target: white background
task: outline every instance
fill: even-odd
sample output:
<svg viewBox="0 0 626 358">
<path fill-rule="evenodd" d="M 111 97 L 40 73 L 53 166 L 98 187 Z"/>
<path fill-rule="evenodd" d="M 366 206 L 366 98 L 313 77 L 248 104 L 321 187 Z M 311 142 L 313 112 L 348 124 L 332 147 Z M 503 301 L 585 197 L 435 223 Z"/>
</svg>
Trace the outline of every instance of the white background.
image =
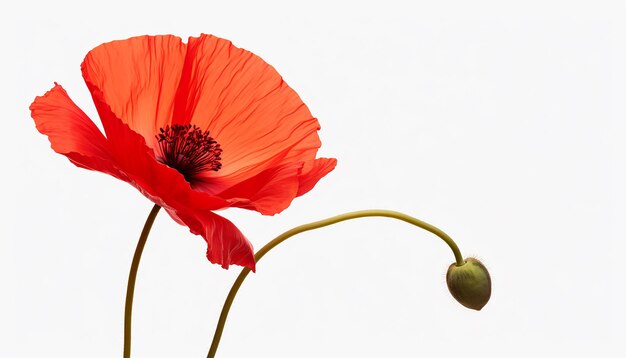
<svg viewBox="0 0 626 358">
<path fill-rule="evenodd" d="M 258 249 L 276 235 L 296 225 L 352 210 L 379 208 L 399 210 L 437 225 L 456 239 L 464 255 L 478 255 L 489 268 L 493 279 L 493 300 L 479 313 L 458 305 L 447 292 L 443 275 L 454 256 L 437 237 L 403 223 L 387 219 L 367 219 L 345 223 L 295 237 L 266 256 L 243 286 L 232 309 L 218 354 L 222 357 L 614 357 L 625 349 L 618 341 L 626 336 L 625 218 L 626 148 L 626 12 L 619 2 L 534 1 L 382 2 L 248 2 L 102 1 L 98 2 L 28 1 L 3 5 L 0 15 L 1 50 L 0 305 L 0 357 L 121 357 L 124 294 L 129 266 L 139 233 L 152 204 L 129 185 L 104 175 L 79 169 L 51 150 L 47 139 L 36 131 L 27 106 L 57 81 L 94 120 L 98 119 L 78 68 L 86 52 L 101 43 L 143 34 L 175 34 L 184 38 L 208 32 L 229 39 L 270 62 L 301 96 L 321 123 L 322 155 L 339 158 L 338 168 L 282 214 L 271 218 L 237 209 L 220 212 L 235 222 Z M 136 289 L 133 334 L 133 357 L 205 357 L 223 300 L 239 269 L 223 270 L 205 260 L 205 242 L 160 213 L 142 258 Z"/>
</svg>

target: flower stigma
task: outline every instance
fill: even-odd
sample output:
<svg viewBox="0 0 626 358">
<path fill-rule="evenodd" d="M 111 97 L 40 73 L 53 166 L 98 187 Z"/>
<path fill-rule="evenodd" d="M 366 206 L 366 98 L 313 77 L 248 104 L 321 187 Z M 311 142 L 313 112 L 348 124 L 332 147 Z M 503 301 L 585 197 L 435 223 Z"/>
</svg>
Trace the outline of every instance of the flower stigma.
<svg viewBox="0 0 626 358">
<path fill-rule="evenodd" d="M 208 130 L 203 131 L 195 125 L 187 124 L 188 125 L 175 124 L 160 128 L 160 132 L 156 136 L 161 154 L 156 160 L 180 172 L 189 183 L 194 182 L 195 176 L 204 171 L 218 171 L 221 167 L 221 156 L 222 150 L 219 144 L 210 135 Z"/>
</svg>

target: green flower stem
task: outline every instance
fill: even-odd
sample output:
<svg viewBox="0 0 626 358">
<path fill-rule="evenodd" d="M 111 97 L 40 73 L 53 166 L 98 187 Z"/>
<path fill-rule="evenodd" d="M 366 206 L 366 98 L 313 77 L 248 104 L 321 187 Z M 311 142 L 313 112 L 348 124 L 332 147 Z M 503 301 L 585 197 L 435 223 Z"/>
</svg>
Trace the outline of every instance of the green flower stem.
<svg viewBox="0 0 626 358">
<path fill-rule="evenodd" d="M 454 254 L 457 266 L 461 266 L 465 263 L 459 249 L 455 242 L 446 234 L 442 231 L 434 226 L 420 220 L 399 212 L 387 210 L 364 210 L 347 213 L 296 227 L 280 235 L 261 248 L 255 255 L 255 259 L 258 263 L 262 257 L 279 244 L 291 237 L 297 234 L 327 226 L 340 222 L 353 219 L 367 217 L 387 217 L 397 219 L 415 225 L 436 235 L 442 239 L 450 248 Z M 250 272 L 250 269 L 244 268 L 235 281 L 226 299 L 215 331 L 213 340 L 207 358 L 214 358 L 223 332 L 224 327 L 230 308 L 239 289 L 245 279 Z"/>
<path fill-rule="evenodd" d="M 132 309 L 134 290 L 138 268 L 142 253 L 152 226 L 157 215 L 161 207 L 155 204 L 150 213 L 145 223 L 138 242 L 133 258 L 129 275 L 126 295 L 124 321 L 124 341 L 123 358 L 130 358 L 131 346 L 131 331 Z"/>
</svg>

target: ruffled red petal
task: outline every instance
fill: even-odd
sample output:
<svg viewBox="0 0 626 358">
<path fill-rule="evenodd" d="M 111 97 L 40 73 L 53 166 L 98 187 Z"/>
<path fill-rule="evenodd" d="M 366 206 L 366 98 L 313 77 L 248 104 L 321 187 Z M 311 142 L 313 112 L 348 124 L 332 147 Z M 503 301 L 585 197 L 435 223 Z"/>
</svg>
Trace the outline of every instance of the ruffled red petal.
<svg viewBox="0 0 626 358">
<path fill-rule="evenodd" d="M 54 151 L 69 158 L 71 162 L 78 166 L 86 169 L 104 172 L 122 180 L 127 180 L 126 175 L 117 169 L 111 155 L 107 141 L 100 131 L 84 112 L 71 100 L 64 89 L 56 83 L 54 87 L 42 96 L 36 97 L 30 107 L 31 115 L 35 122 L 38 131 L 47 136 Z"/>
<path fill-rule="evenodd" d="M 337 161 L 335 158 L 320 158 L 312 161 L 306 162 L 299 177 L 299 186 L 297 196 L 303 195 L 312 189 L 316 185 L 318 181 L 336 167 Z"/>
<path fill-rule="evenodd" d="M 258 211 L 265 215 L 273 215 L 279 213 L 288 207 L 295 198 L 304 194 L 312 189 L 319 180 L 335 168 L 337 159 L 321 158 L 307 162 L 286 163 L 266 170 L 247 180 L 233 184 L 231 187 L 216 195 L 230 201 L 232 206 Z"/>
<path fill-rule="evenodd" d="M 192 233 L 200 235 L 204 238 L 208 245 L 206 255 L 212 263 L 219 264 L 226 269 L 232 264 L 247 267 L 255 272 L 255 264 L 254 253 L 252 245 L 234 224 L 228 220 L 210 211 L 190 211 L 180 210 L 173 213 L 168 209 L 169 214 L 175 216 L 187 225 Z"/>
<path fill-rule="evenodd" d="M 228 268 L 229 264 L 234 264 L 250 268 L 254 273 L 255 269 L 255 264 L 254 251 L 252 245 L 231 221 L 209 211 L 208 211 L 199 213 L 199 216 L 205 230 L 203 236 L 207 241 L 208 246 L 206 256 L 213 263 L 220 264 L 224 268 Z"/>
<path fill-rule="evenodd" d="M 198 38 L 189 38 L 187 54 L 174 109 L 174 120 L 183 123 L 192 123 L 209 131 L 222 147 L 222 169 L 216 173 L 208 173 L 206 178 L 215 181 L 218 188 L 221 177 L 230 182 L 235 175 L 239 180 L 246 180 L 267 169 L 284 163 L 313 159 L 320 142 L 317 133 L 319 124 L 299 97 L 283 80 L 276 70 L 254 54 L 236 47 L 229 41 L 208 35 L 203 35 Z"/>
<path fill-rule="evenodd" d="M 299 176 L 303 167 L 303 163 L 289 163 L 268 169 L 251 178 L 241 182 L 235 183 L 228 189 L 217 195 L 230 201 L 232 206 L 253 210 L 257 211 L 265 215 L 273 215 L 278 213 L 287 208 L 297 195 L 299 186 Z"/>
<path fill-rule="evenodd" d="M 170 123 L 173 113 L 174 100 L 180 79 L 186 50 L 186 46 L 179 37 L 169 35 L 162 36 L 142 36 L 103 44 L 90 51 L 86 56 L 81 66 L 84 80 L 102 92 L 107 103 L 115 115 L 127 124 L 130 128 L 144 137 L 149 146 L 153 147 L 157 130 Z"/>
<path fill-rule="evenodd" d="M 336 160 L 313 161 L 321 144 L 318 136 L 319 124 L 295 92 L 283 80 L 274 68 L 252 53 L 236 47 L 229 41 L 203 34 L 200 38 L 190 38 L 182 76 L 174 111 L 175 120 L 185 124 L 189 122 L 209 130 L 222 147 L 222 169 L 217 172 L 207 172 L 200 176 L 194 188 L 228 199 L 233 205 L 271 215 L 279 212 L 288 207 L 294 198 L 310 190 L 318 180 L 335 167 Z"/>
</svg>

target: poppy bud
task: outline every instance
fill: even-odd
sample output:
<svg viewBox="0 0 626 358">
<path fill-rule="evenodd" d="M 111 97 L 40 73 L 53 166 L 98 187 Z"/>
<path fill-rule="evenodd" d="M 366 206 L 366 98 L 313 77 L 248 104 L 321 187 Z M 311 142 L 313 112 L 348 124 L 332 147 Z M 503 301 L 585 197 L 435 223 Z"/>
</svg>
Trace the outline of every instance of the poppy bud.
<svg viewBox="0 0 626 358">
<path fill-rule="evenodd" d="M 454 263 L 449 266 L 446 277 L 447 285 L 452 296 L 465 307 L 476 310 L 481 310 L 490 299 L 491 291 L 491 279 L 488 271 L 484 265 L 478 259 L 472 258 L 467 258 L 464 265 L 458 266 Z"/>
</svg>

